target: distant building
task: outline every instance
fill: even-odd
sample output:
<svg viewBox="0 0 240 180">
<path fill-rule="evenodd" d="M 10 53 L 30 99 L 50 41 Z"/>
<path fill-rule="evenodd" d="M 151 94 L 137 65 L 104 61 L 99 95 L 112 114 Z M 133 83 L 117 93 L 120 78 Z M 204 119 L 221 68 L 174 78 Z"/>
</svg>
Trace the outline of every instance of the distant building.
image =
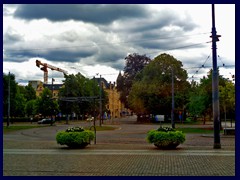
<svg viewBox="0 0 240 180">
<path fill-rule="evenodd" d="M 102 83 L 103 90 L 107 92 L 108 96 L 108 104 L 106 105 L 106 109 L 109 110 L 112 118 L 118 118 L 124 115 L 129 113 L 129 110 L 125 108 L 124 104 L 120 102 L 120 94 L 117 90 L 115 81 L 114 83 L 109 82 L 109 83 L 103 78 L 95 78 L 98 84 Z M 39 95 L 43 92 L 44 88 L 47 88 L 52 91 L 53 95 L 53 98 L 58 98 L 60 88 L 61 88 L 65 85 L 61 84 L 44 84 L 43 82 L 39 81 L 29 81 L 29 82 L 35 90 L 36 92 L 36 96 L 41 96 Z"/>
<path fill-rule="evenodd" d="M 39 81 L 29 81 L 29 85 L 30 83 L 36 92 L 36 96 L 39 96 L 42 92 L 45 89 L 43 88 L 47 88 L 52 91 L 53 95 L 53 98 L 58 98 L 59 90 L 63 85 L 64 84 L 44 84 L 43 82 Z"/>
<path fill-rule="evenodd" d="M 125 108 L 124 104 L 120 101 L 120 94 L 117 90 L 116 88 L 116 84 L 114 81 L 113 83 L 109 82 L 109 83 L 103 78 L 95 78 L 95 79 L 98 83 L 98 84 L 102 83 L 103 90 L 107 92 L 108 96 L 108 104 L 106 105 L 106 109 L 108 109 L 110 111 L 111 115 L 111 117 L 116 118 L 118 118 L 125 114 L 126 114 L 130 111 L 129 110 Z"/>
</svg>

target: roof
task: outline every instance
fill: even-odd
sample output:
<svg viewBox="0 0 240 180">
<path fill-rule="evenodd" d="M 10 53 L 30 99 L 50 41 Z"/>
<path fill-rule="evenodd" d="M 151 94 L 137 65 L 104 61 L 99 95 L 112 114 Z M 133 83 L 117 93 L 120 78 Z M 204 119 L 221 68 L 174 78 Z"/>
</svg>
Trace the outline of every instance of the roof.
<svg viewBox="0 0 240 180">
<path fill-rule="evenodd" d="M 110 83 L 107 82 L 105 78 L 95 78 L 95 79 L 99 85 L 101 81 L 102 82 L 104 86 L 108 89 L 110 88 Z"/>
<path fill-rule="evenodd" d="M 43 87 L 46 88 L 50 89 L 50 90 L 54 89 L 52 90 L 58 90 L 64 85 L 62 84 L 52 84 L 54 85 L 50 84 L 43 84 Z"/>
</svg>

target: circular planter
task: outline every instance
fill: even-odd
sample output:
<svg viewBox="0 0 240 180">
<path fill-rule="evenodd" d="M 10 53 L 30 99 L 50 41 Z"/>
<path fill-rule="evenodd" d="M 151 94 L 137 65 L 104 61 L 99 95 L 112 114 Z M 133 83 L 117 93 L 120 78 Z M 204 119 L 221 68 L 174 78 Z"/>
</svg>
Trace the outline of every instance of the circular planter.
<svg viewBox="0 0 240 180">
<path fill-rule="evenodd" d="M 147 135 L 147 140 L 149 143 L 153 143 L 154 145 L 160 149 L 176 149 L 176 147 L 185 141 L 185 134 L 180 131 L 176 131 L 170 128 L 164 129 L 165 128 L 160 128 L 157 130 L 150 130 Z"/>
<path fill-rule="evenodd" d="M 69 130 L 63 131 L 61 131 L 57 133 L 56 138 L 58 144 L 62 145 L 66 145 L 70 148 L 79 148 L 81 149 L 86 147 L 94 138 L 94 133 L 92 131 L 86 130 L 78 131 L 74 131 L 74 128 L 72 131 L 68 129 Z"/>
<path fill-rule="evenodd" d="M 167 143 L 169 144 L 164 145 L 161 143 L 154 143 L 154 145 L 160 149 L 176 149 L 176 147 L 181 143 L 172 142 Z"/>
</svg>

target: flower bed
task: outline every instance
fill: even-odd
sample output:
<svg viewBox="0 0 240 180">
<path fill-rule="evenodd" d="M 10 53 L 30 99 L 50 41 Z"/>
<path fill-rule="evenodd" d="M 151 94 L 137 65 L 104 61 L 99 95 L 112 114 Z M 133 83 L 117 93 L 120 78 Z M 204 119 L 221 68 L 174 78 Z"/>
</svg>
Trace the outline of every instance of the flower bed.
<svg viewBox="0 0 240 180">
<path fill-rule="evenodd" d="M 66 145 L 71 148 L 85 148 L 94 138 L 94 134 L 92 131 L 88 130 L 84 130 L 84 128 L 80 127 L 71 127 L 73 128 L 69 128 L 64 131 L 61 131 L 57 133 L 56 138 L 58 144 L 62 145 Z"/>
<path fill-rule="evenodd" d="M 153 143 L 156 146 L 161 149 L 175 149 L 177 146 L 185 141 L 185 134 L 181 131 L 177 131 L 174 129 L 167 127 L 163 127 L 165 128 L 160 128 L 156 130 L 150 130 L 147 135 L 147 140 L 149 143 Z"/>
</svg>

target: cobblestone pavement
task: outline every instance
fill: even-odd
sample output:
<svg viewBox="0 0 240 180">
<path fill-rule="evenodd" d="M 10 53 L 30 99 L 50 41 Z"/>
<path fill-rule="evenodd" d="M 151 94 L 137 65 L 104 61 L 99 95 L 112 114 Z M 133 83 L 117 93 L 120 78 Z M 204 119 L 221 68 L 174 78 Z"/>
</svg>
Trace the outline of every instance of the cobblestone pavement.
<svg viewBox="0 0 240 180">
<path fill-rule="evenodd" d="M 221 149 L 213 149 L 213 138 L 211 135 L 193 134 L 187 134 L 185 143 L 181 145 L 175 150 L 159 150 L 154 145 L 146 143 L 146 132 L 151 129 L 155 129 L 160 126 L 156 124 L 136 124 L 134 116 L 126 119 L 116 120 L 113 122 L 104 123 L 116 127 L 116 130 L 110 131 L 101 131 L 97 132 L 97 144 L 92 143 L 84 149 L 70 149 L 64 146 L 61 146 L 56 143 L 55 136 L 58 131 L 65 129 L 70 126 L 75 126 L 77 125 L 86 126 L 87 124 L 83 122 L 73 122 L 69 125 L 63 124 L 57 124 L 54 126 L 47 126 L 43 128 L 30 129 L 4 134 L 3 139 L 3 175 L 6 176 L 235 176 L 235 137 L 221 135 Z M 206 128 L 212 125 L 205 125 Z"/>
</svg>

